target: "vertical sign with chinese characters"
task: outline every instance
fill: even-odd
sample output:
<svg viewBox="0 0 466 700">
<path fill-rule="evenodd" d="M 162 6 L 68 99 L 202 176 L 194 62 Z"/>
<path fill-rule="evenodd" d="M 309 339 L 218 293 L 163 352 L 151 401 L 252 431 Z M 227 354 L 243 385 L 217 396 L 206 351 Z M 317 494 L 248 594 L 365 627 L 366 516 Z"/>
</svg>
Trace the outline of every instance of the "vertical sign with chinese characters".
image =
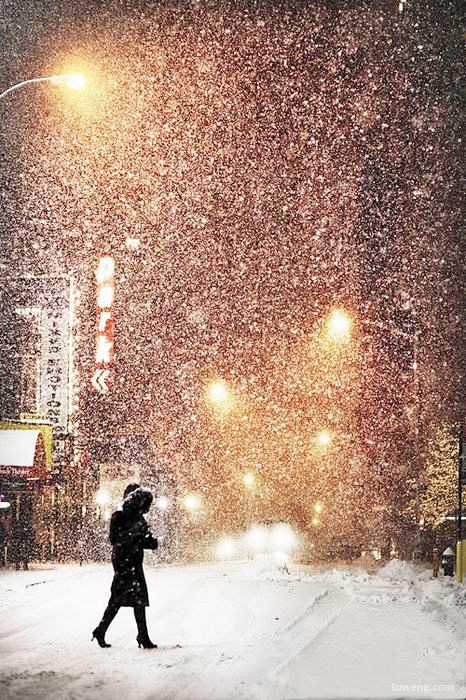
<svg viewBox="0 0 466 700">
<path fill-rule="evenodd" d="M 105 255 L 100 257 L 96 270 L 97 298 L 96 338 L 95 353 L 95 370 L 91 380 L 92 384 L 97 391 L 102 394 L 108 393 L 114 364 L 114 299 L 115 290 L 114 277 L 115 263 L 113 256 Z"/>
</svg>

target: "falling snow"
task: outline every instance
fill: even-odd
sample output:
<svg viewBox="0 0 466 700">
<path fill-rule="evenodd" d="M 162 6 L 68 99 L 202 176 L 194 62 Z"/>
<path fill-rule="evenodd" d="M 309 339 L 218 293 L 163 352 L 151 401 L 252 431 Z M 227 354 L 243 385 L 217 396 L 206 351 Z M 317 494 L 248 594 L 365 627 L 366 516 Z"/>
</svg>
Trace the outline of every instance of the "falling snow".
<svg viewBox="0 0 466 700">
<path fill-rule="evenodd" d="M 463 416 L 464 356 L 461 343 L 461 183 L 462 37 L 459 3 L 410 0 L 405 2 L 165 1 L 2 2 L 1 91 L 27 78 L 83 72 L 87 86 L 78 92 L 50 83 L 28 85 L 0 99 L 1 131 L 1 420 L 36 412 L 17 385 L 18 348 L 33 342 L 25 317 L 18 321 L 17 306 L 42 307 L 51 297 L 51 279 L 73 279 L 68 451 L 53 467 L 55 483 L 34 506 L 37 525 L 35 555 L 46 552 L 53 531 L 53 557 L 108 560 L 107 510 L 117 506 L 122 493 L 105 494 L 101 486 L 108 463 L 119 462 L 119 479 L 131 480 L 133 464 L 142 465 L 137 477 L 160 497 L 148 518 L 161 539 L 160 558 L 208 559 L 220 537 L 236 543 L 250 527 L 290 526 L 300 539 L 300 559 L 355 558 L 370 550 L 411 557 L 418 519 L 424 517 L 423 556 L 428 556 L 435 540 L 445 545 L 454 541 L 454 530 L 438 523 L 456 503 L 437 468 L 455 457 L 455 434 Z M 105 395 L 93 387 L 96 316 L 96 267 L 102 254 L 115 260 L 115 362 Z M 24 302 L 17 296 L 18 277 L 35 277 L 34 298 Z"/>
</svg>

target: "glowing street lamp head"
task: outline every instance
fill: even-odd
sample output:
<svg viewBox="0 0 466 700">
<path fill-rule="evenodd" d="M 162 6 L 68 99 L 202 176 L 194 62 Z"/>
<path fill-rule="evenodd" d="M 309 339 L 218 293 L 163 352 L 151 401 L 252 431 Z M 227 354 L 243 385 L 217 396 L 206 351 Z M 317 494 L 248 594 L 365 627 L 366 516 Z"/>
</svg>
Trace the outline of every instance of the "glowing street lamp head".
<svg viewBox="0 0 466 700">
<path fill-rule="evenodd" d="M 86 79 L 84 75 L 80 73 L 69 73 L 65 78 L 65 85 L 71 90 L 75 91 L 79 91 L 83 89 L 86 85 Z"/>
<path fill-rule="evenodd" d="M 229 399 L 229 393 L 225 385 L 222 381 L 216 381 L 211 383 L 208 389 L 208 393 L 209 397 L 213 403 L 221 404 L 227 402 Z"/>
<path fill-rule="evenodd" d="M 243 477 L 243 481 L 246 487 L 250 489 L 254 487 L 255 483 L 255 475 L 251 472 L 247 472 Z"/>
<path fill-rule="evenodd" d="M 183 502 L 185 507 L 187 511 L 193 512 L 198 511 L 201 506 L 201 502 L 200 497 L 196 494 L 189 494 L 185 496 Z"/>
<path fill-rule="evenodd" d="M 324 430 L 319 433 L 317 437 L 317 441 L 320 447 L 326 447 L 331 444 L 331 439 L 332 439 L 330 434 L 328 431 Z"/>
<path fill-rule="evenodd" d="M 327 322 L 327 332 L 330 339 L 336 342 L 348 341 L 351 332 L 352 320 L 348 313 L 340 309 L 334 309 L 330 315 Z"/>
<path fill-rule="evenodd" d="M 222 380 L 215 380 L 208 385 L 207 390 L 207 398 L 210 404 L 215 408 L 223 412 L 227 412 L 231 410 L 233 402 L 231 393 L 226 383 Z"/>
</svg>

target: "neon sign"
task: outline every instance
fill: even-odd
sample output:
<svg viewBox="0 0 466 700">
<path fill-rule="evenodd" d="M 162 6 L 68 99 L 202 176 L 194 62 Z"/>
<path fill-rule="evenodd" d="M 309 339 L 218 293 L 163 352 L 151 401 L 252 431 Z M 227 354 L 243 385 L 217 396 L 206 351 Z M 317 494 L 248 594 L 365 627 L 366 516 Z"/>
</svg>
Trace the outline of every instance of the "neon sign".
<svg viewBox="0 0 466 700">
<path fill-rule="evenodd" d="M 97 307 L 95 353 L 95 370 L 91 380 L 92 384 L 97 391 L 102 394 L 108 393 L 111 376 L 114 365 L 114 314 L 113 307 L 115 292 L 114 274 L 115 268 L 115 262 L 113 256 L 105 255 L 100 257 L 96 271 L 97 291 L 96 295 Z"/>
</svg>

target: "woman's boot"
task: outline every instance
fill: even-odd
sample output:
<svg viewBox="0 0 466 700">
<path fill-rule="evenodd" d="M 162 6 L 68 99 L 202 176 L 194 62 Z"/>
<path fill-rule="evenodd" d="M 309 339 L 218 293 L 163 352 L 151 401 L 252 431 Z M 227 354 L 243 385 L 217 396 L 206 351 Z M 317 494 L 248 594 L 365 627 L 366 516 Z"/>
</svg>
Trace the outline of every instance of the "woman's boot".
<svg viewBox="0 0 466 700">
<path fill-rule="evenodd" d="M 157 645 L 152 642 L 149 637 L 147 628 L 145 607 L 141 606 L 135 606 L 134 609 L 134 615 L 136 620 L 138 631 L 137 639 L 138 647 L 142 647 L 146 649 L 150 649 L 157 648 Z"/>
<path fill-rule="evenodd" d="M 105 634 L 109 626 L 115 617 L 119 609 L 119 606 L 117 606 L 110 601 L 104 613 L 101 621 L 97 627 L 93 630 L 91 642 L 95 637 L 100 647 L 105 648 L 111 647 L 112 646 L 105 641 Z"/>
</svg>

